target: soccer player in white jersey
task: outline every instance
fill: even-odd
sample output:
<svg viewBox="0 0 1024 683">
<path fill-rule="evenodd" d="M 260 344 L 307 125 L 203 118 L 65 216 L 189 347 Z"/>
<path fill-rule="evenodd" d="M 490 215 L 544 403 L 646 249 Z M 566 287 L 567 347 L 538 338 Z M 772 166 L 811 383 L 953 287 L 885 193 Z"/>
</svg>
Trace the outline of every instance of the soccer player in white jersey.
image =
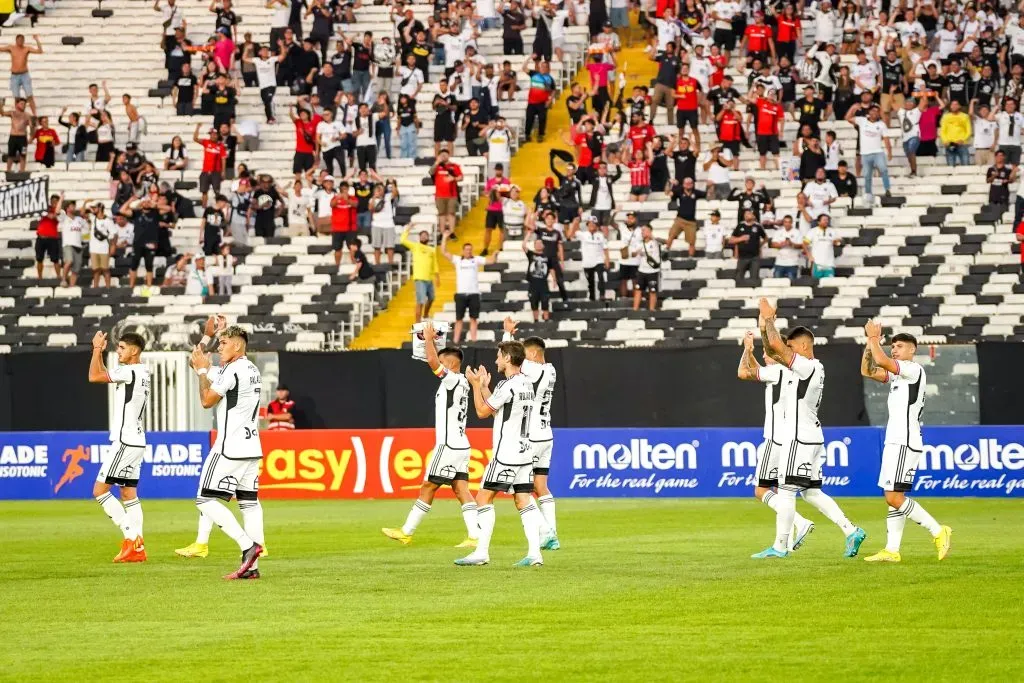
<svg viewBox="0 0 1024 683">
<path fill-rule="evenodd" d="M 777 432 L 781 433 L 784 407 L 781 402 L 784 374 L 789 371 L 765 354 L 765 365 L 761 366 L 753 355 L 754 341 L 753 332 L 748 332 L 743 339 L 744 349 L 737 372 L 739 379 L 747 381 L 756 381 L 765 384 L 765 420 L 763 430 L 763 441 L 757 451 L 755 497 L 777 513 L 780 500 L 775 490 L 778 485 L 778 472 L 780 445 L 776 440 Z M 807 537 L 814 529 L 814 523 L 794 511 L 794 528 L 787 550 L 797 550 L 802 546 Z"/>
<path fill-rule="evenodd" d="M 210 357 L 198 344 L 192 352 L 191 363 L 199 378 L 200 404 L 205 408 L 216 408 L 217 437 L 202 468 L 196 502 L 197 508 L 239 545 L 243 555 L 239 569 L 223 577 L 227 579 L 256 579 L 260 577 L 257 562 L 264 549 L 263 511 L 258 498 L 258 479 L 262 454 L 258 421 L 262 383 L 260 371 L 246 356 L 248 334 L 240 326 L 228 326 L 220 335 L 218 342 L 221 365 L 219 369 L 212 369 Z M 237 498 L 244 525 L 244 529 L 222 501 L 229 501 L 233 496 Z"/>
<path fill-rule="evenodd" d="M 110 433 L 113 451 L 102 464 L 93 488 L 93 495 L 113 522 L 124 533 L 121 548 L 113 562 L 143 562 L 147 559 L 143 537 L 143 514 L 137 491 L 143 457 L 146 450 L 146 437 L 142 422 L 150 392 L 150 375 L 147 367 L 141 363 L 140 357 L 145 345 L 144 339 L 136 333 L 125 333 L 118 340 L 116 351 L 118 366 L 108 370 L 104 364 L 103 355 L 107 345 L 107 335 L 98 331 L 91 342 L 93 347 L 88 378 L 91 383 L 116 383 L 114 415 Z M 120 488 L 120 501 L 110 490 L 115 485 Z"/>
<path fill-rule="evenodd" d="M 469 489 L 468 467 L 470 459 L 470 444 L 465 432 L 470 390 L 469 382 L 461 372 L 463 352 L 455 347 L 447 347 L 438 352 L 435 345 L 436 331 L 429 321 L 423 329 L 426 361 L 430 369 L 441 381 L 435 396 L 435 444 L 432 457 L 418 496 L 401 528 L 381 528 L 385 535 L 405 545 L 409 544 L 415 531 L 430 509 L 439 487 L 450 486 L 460 503 L 467 530 L 467 539 L 455 547 L 476 548 L 479 531 L 477 516 L 477 505 Z"/>
<path fill-rule="evenodd" d="M 905 494 L 911 490 L 923 447 L 920 418 L 924 407 L 926 380 L 925 372 L 922 366 L 913 361 L 917 343 L 915 337 L 905 332 L 892 336 L 891 357 L 881 348 L 881 325 L 870 320 L 865 326 L 867 342 L 861 365 L 862 376 L 891 385 L 888 401 L 889 416 L 886 428 L 878 486 L 883 489 L 888 508 L 887 525 L 887 541 L 884 549 L 864 559 L 870 562 L 901 562 L 900 546 L 907 517 L 925 528 L 932 536 L 940 560 L 944 559 L 950 550 L 952 529 L 939 523 L 918 503 Z"/>
<path fill-rule="evenodd" d="M 846 538 L 844 557 L 855 557 L 867 533 L 849 521 L 835 501 L 821 490 L 824 463 L 826 458 L 823 435 L 817 414 L 822 399 L 825 379 L 824 367 L 813 355 L 814 334 L 805 327 L 793 328 L 784 342 L 775 325 L 776 310 L 764 297 L 759 302 L 759 322 L 765 353 L 788 370 L 784 375 L 781 402 L 784 410 L 782 428 L 779 433 L 778 494 L 775 543 L 752 557 L 756 559 L 783 558 L 788 556 L 788 544 L 794 526 L 796 497 L 798 493 L 842 530 Z"/>
<path fill-rule="evenodd" d="M 560 544 L 557 535 L 555 500 L 547 485 L 553 447 L 553 435 L 551 427 L 551 408 L 554 389 L 557 379 L 557 373 L 553 365 L 545 361 L 545 342 L 540 337 L 529 337 L 522 341 L 526 357 L 520 370 L 532 383 L 534 390 L 534 403 L 530 417 L 528 436 L 533 455 L 534 494 L 544 522 L 542 530 L 542 550 L 559 550 Z M 505 317 L 503 341 L 513 341 L 517 324 L 511 317 Z"/>
<path fill-rule="evenodd" d="M 489 563 L 489 547 L 495 524 L 494 499 L 498 492 L 512 491 L 528 543 L 528 554 L 514 566 L 523 567 L 543 565 L 540 549 L 543 519 L 532 498 L 533 484 L 533 459 L 528 434 L 529 421 L 534 402 L 533 385 L 521 370 L 526 355 L 522 343 L 511 341 L 498 344 L 496 369 L 505 376 L 490 392 L 490 373 L 482 366 L 476 370 L 468 369 L 466 375 L 473 389 L 474 407 L 478 418 L 494 417 L 492 436 L 492 459 L 485 471 L 477 500 L 480 531 L 477 548 L 467 557 L 455 560 L 455 564 L 463 566 L 484 565 Z"/>
</svg>

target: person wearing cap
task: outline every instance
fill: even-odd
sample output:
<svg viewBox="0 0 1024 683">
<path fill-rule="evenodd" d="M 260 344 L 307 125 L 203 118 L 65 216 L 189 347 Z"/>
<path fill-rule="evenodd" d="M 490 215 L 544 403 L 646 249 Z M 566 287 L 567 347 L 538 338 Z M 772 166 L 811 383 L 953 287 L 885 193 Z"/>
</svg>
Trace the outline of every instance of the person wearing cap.
<svg viewBox="0 0 1024 683">
<path fill-rule="evenodd" d="M 336 178 L 330 174 L 320 178 L 320 187 L 314 190 L 309 204 L 306 209 L 309 224 L 313 226 L 318 234 L 333 233 L 333 214 L 332 201 L 336 193 Z"/>
<path fill-rule="evenodd" d="M 710 212 L 708 221 L 705 222 L 700 231 L 703 236 L 705 244 L 705 254 L 706 258 L 717 259 L 723 259 L 724 242 L 729 233 L 721 221 L 721 212 L 716 209 Z"/>
<path fill-rule="evenodd" d="M 289 388 L 283 384 L 278 384 L 275 393 L 275 399 L 269 403 L 266 410 L 267 426 L 267 431 L 282 431 L 295 429 L 296 401 L 291 397 Z"/>
</svg>

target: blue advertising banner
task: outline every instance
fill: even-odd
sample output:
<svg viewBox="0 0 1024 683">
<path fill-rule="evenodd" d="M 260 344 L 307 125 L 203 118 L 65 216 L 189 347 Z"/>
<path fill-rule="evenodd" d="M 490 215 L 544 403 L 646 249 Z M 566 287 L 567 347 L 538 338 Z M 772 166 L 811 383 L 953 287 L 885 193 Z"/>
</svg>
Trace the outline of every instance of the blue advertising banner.
<svg viewBox="0 0 1024 683">
<path fill-rule="evenodd" d="M 92 487 L 102 462 L 113 454 L 116 449 L 110 442 L 107 432 L 17 432 L 0 434 L 0 499 L 92 498 Z M 139 486 L 141 496 L 149 498 L 189 498 L 195 495 L 199 474 L 210 443 L 209 432 L 156 432 L 147 434 L 148 444 Z"/>
<path fill-rule="evenodd" d="M 669 428 L 665 429 L 556 429 L 549 486 L 555 496 L 606 497 L 725 497 L 750 495 L 755 482 L 754 473 L 761 430 L 756 428 L 716 429 Z M 925 427 L 924 436 L 925 446 L 915 479 L 914 493 L 947 496 L 1024 496 L 1024 426 L 970 427 Z M 824 488 L 833 496 L 876 496 L 884 429 L 877 427 L 825 428 L 827 462 L 824 471 Z"/>
</svg>

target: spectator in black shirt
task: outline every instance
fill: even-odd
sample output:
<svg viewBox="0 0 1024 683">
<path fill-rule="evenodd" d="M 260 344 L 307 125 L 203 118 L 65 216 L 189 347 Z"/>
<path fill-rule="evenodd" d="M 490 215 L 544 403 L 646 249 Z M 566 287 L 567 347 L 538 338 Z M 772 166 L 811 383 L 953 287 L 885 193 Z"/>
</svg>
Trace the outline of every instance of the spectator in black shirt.
<svg viewBox="0 0 1024 683">
<path fill-rule="evenodd" d="M 903 64 L 895 49 L 887 49 L 886 59 L 881 61 L 879 65 L 881 69 L 881 96 L 880 100 L 882 120 L 888 125 L 891 120 L 892 113 L 903 108 L 904 97 L 902 91 L 904 83 L 905 71 Z"/>
<path fill-rule="evenodd" d="M 424 77 L 424 82 L 430 82 L 430 75 L 429 68 L 432 49 L 426 38 L 426 31 L 420 30 L 415 35 L 415 41 L 405 49 L 403 51 L 403 55 L 413 54 L 415 61 L 415 65 L 422 73 Z"/>
<path fill-rule="evenodd" d="M 678 76 L 683 62 L 676 53 L 676 44 L 670 41 L 666 45 L 664 54 L 650 57 L 659 64 L 654 89 L 651 99 L 649 121 L 654 124 L 659 104 L 664 104 L 666 113 L 666 123 L 674 126 L 673 113 L 675 98 L 675 90 Z"/>
<path fill-rule="evenodd" d="M 933 62 L 928 64 L 926 73 L 923 78 L 927 90 L 933 91 L 941 97 L 945 91 L 947 84 L 947 79 L 938 72 L 936 64 Z"/>
<path fill-rule="evenodd" d="M 159 212 L 155 201 L 148 198 L 126 203 L 120 210 L 120 214 L 131 219 L 134 226 L 134 236 L 129 275 L 129 287 L 134 288 L 136 284 L 137 271 L 140 264 L 144 262 L 146 271 L 145 280 L 146 286 L 152 286 L 154 271 L 154 259 L 159 243 Z"/>
<path fill-rule="evenodd" d="M 249 220 L 254 219 L 254 228 L 256 237 L 273 238 L 276 227 L 276 217 L 279 207 L 284 206 L 284 202 L 273 182 L 272 178 L 265 174 L 259 176 L 258 184 L 252 194 L 248 215 Z"/>
<path fill-rule="evenodd" d="M 503 49 L 505 55 L 524 55 L 524 45 L 521 33 L 525 30 L 527 24 L 525 15 L 521 9 L 519 0 L 511 0 L 510 6 L 502 12 L 503 22 Z"/>
<path fill-rule="evenodd" d="M 681 184 L 686 178 L 695 179 L 696 171 L 697 154 L 690 147 L 690 142 L 689 138 L 685 136 L 681 138 L 677 136 L 672 136 L 669 149 L 674 166 L 674 179 Z"/>
<path fill-rule="evenodd" d="M 469 107 L 463 115 L 461 127 L 465 134 L 467 153 L 471 156 L 481 156 L 485 154 L 488 148 L 486 140 L 483 136 L 483 131 L 487 128 L 490 121 L 489 115 L 481 108 L 478 99 L 470 99 Z"/>
<path fill-rule="evenodd" d="M 755 180 L 751 177 L 746 177 L 743 191 L 737 188 L 733 189 L 727 199 L 738 202 L 737 219 L 737 223 L 743 223 L 746 211 L 752 211 L 754 221 L 759 221 L 762 207 L 770 201 L 763 184 L 760 189 L 755 189 Z"/>
<path fill-rule="evenodd" d="M 959 102 L 962 108 L 967 109 L 969 102 L 969 89 L 972 84 L 972 81 L 966 71 L 962 70 L 959 60 L 953 60 L 950 66 L 950 70 L 947 76 L 945 77 L 948 90 L 948 95 L 947 102 Z"/>
<path fill-rule="evenodd" d="M 814 87 L 808 85 L 803 89 L 804 97 L 795 103 L 795 107 L 794 116 L 798 122 L 800 130 L 805 126 L 809 127 L 814 137 L 820 137 L 820 122 L 822 117 L 822 113 L 826 110 L 827 103 L 816 96 Z"/>
<path fill-rule="evenodd" d="M 361 100 L 370 84 L 370 67 L 373 50 L 373 36 L 371 32 L 365 32 L 362 42 L 358 44 L 352 44 L 353 54 L 352 79 L 352 89 L 357 94 L 357 98 Z"/>
<path fill-rule="evenodd" d="M 325 110 L 329 110 L 333 113 L 340 104 L 341 100 L 342 86 L 341 80 L 336 73 L 332 64 L 328 62 L 323 65 L 322 71 L 315 77 L 315 84 L 321 105 Z"/>
<path fill-rule="evenodd" d="M 998 150 L 995 155 L 995 163 L 986 172 L 986 183 L 990 185 L 988 204 L 997 206 L 1008 207 L 1009 201 L 1009 187 L 1018 177 L 1018 169 L 1006 165 L 1006 153 Z"/>
<path fill-rule="evenodd" d="M 759 280 L 760 262 L 760 257 L 762 245 L 768 238 L 764 228 L 756 221 L 754 211 L 747 209 L 744 214 L 744 219 L 734 230 L 727 243 L 735 247 L 738 259 L 735 277 L 738 284 L 748 273 L 753 280 Z"/>
<path fill-rule="evenodd" d="M 200 236 L 203 253 L 208 256 L 214 255 L 219 252 L 227 223 L 226 215 L 228 203 L 228 198 L 221 194 L 217 194 L 215 201 L 215 206 L 206 208 L 201 219 Z"/>
<path fill-rule="evenodd" d="M 235 109 L 237 101 L 237 90 L 229 85 L 226 75 L 220 73 L 216 80 L 216 84 L 212 92 L 213 112 L 214 118 L 213 123 L 214 127 L 219 128 L 223 125 L 229 125 L 235 117 Z"/>
<path fill-rule="evenodd" d="M 232 40 L 237 43 L 237 26 L 239 19 L 236 14 L 232 9 L 232 4 L 231 0 L 220 0 L 221 7 L 217 7 L 218 0 L 211 0 L 209 11 L 216 14 L 214 30 L 227 29 L 230 33 Z"/>
<path fill-rule="evenodd" d="M 399 44 L 403 55 L 407 53 L 407 48 L 414 44 L 417 34 L 425 29 L 422 23 L 415 19 L 413 9 L 405 8 L 403 15 L 403 19 L 397 23 L 397 28 Z M 393 6 L 392 11 L 392 16 L 395 10 Z"/>
<path fill-rule="evenodd" d="M 527 234 L 522 246 L 528 261 L 527 271 L 528 295 L 531 310 L 536 323 L 542 314 L 545 321 L 550 319 L 550 294 L 548 286 L 548 260 L 544 254 L 544 243 L 539 239 L 531 240 Z"/>
<path fill-rule="evenodd" d="M 720 86 L 712 87 L 709 91 L 706 100 L 712 104 L 714 116 L 718 116 L 727 101 L 737 101 L 741 98 L 739 91 L 733 87 L 733 78 L 729 75 L 724 75 Z"/>
<path fill-rule="evenodd" d="M 309 38 L 319 46 L 322 62 L 327 62 L 327 52 L 329 41 L 334 32 L 334 19 L 330 9 L 323 0 L 311 0 L 305 12 L 306 17 L 313 16 Z"/>
<path fill-rule="evenodd" d="M 983 106 L 991 107 L 993 97 L 998 86 L 998 82 L 993 76 L 993 69 L 989 64 L 985 64 L 982 68 L 980 78 L 969 85 L 971 97 L 975 102 L 975 110 Z"/>
<path fill-rule="evenodd" d="M 543 244 L 543 254 L 548 263 L 548 274 L 553 273 L 563 301 L 568 302 L 568 295 L 565 285 L 562 264 L 564 260 L 564 240 L 561 231 L 556 222 L 556 216 L 550 212 L 545 212 L 542 224 L 536 225 L 536 213 L 531 217 L 535 224 L 533 228 L 533 239 L 538 240 Z"/>
<path fill-rule="evenodd" d="M 825 168 L 826 160 L 826 156 L 817 137 L 811 137 L 805 146 L 800 156 L 799 169 L 799 179 L 803 183 L 813 180 L 818 170 Z"/>
<path fill-rule="evenodd" d="M 177 115 L 182 116 L 190 116 L 194 114 L 194 105 L 196 92 L 197 80 L 194 74 L 192 73 L 190 64 L 185 63 L 181 65 L 181 74 L 172 86 L 172 100 L 175 106 Z"/>
<path fill-rule="evenodd" d="M 688 254 L 691 258 L 695 256 L 695 245 L 697 228 L 696 217 L 697 200 L 706 198 L 706 192 L 694 189 L 694 178 L 686 177 L 683 181 L 673 180 L 671 185 L 670 204 L 675 203 L 677 215 L 670 230 L 665 249 L 670 250 L 675 239 L 683 233 L 688 245 Z"/>
<path fill-rule="evenodd" d="M 848 165 L 845 160 L 841 160 L 838 164 L 838 169 L 836 175 L 830 179 L 835 187 L 839 196 L 854 198 L 857 196 L 857 178 L 848 171 Z"/>
<path fill-rule="evenodd" d="M 356 267 L 349 277 L 349 281 L 362 280 L 367 280 L 377 277 L 374 268 L 370 263 L 368 259 L 361 249 L 359 241 L 357 241 L 355 246 L 350 248 L 350 253 Z"/>
</svg>

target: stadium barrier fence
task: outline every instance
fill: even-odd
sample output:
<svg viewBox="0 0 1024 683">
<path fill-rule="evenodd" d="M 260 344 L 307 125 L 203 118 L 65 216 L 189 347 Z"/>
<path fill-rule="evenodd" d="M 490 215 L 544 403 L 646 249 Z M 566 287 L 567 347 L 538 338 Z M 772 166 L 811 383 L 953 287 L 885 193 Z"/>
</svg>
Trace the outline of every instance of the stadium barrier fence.
<svg viewBox="0 0 1024 683">
<path fill-rule="evenodd" d="M 610 429 L 556 429 L 549 486 L 557 497 L 739 497 L 751 495 L 760 428 L 614 428 Z M 262 432 L 263 466 L 260 482 L 262 498 L 273 499 L 415 498 L 434 446 L 434 429 L 392 429 L 388 430 L 305 430 Z M 915 482 L 913 495 L 1009 497 L 1024 497 L 1024 427 L 1016 426 L 925 427 L 926 446 Z M 0 432 L 0 499 L 81 499 L 91 497 L 92 483 L 103 459 L 114 453 L 105 432 Z M 191 498 L 195 494 L 202 463 L 212 440 L 209 432 L 151 432 L 139 491 L 143 498 Z M 826 445 L 825 490 L 837 496 L 878 496 L 877 481 L 884 430 L 876 427 L 825 428 Z M 467 431 L 473 449 L 470 470 L 471 487 L 476 488 L 490 457 L 491 429 L 478 428 Z"/>
</svg>

